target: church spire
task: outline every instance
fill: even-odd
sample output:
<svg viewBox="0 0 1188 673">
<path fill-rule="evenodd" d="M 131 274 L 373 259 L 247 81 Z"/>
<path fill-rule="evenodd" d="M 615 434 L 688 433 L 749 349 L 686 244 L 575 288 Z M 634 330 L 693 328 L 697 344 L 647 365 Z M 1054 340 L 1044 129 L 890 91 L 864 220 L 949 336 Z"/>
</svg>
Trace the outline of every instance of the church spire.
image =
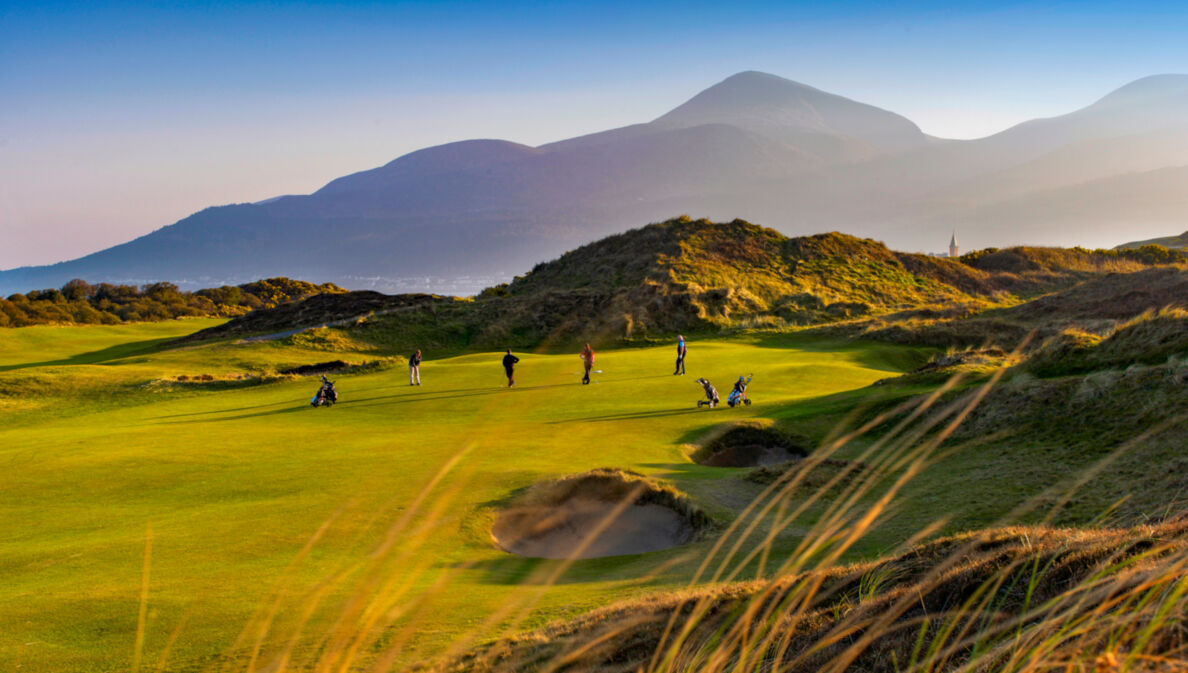
<svg viewBox="0 0 1188 673">
<path fill-rule="evenodd" d="M 954 228 L 949 246 L 949 258 L 955 258 L 960 255 L 960 251 L 956 239 L 955 234 L 955 230 Z"/>
</svg>

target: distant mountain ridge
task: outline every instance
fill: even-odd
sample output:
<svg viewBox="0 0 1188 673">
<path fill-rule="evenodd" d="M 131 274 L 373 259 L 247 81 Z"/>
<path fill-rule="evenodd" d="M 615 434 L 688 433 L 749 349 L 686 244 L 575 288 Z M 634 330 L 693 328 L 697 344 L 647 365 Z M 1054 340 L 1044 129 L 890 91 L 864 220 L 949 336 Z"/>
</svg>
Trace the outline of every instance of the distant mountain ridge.
<svg viewBox="0 0 1188 673">
<path fill-rule="evenodd" d="M 238 283 L 269 276 L 287 276 L 385 291 L 473 292 L 583 243 L 682 212 L 724 221 L 738 217 L 767 223 L 789 236 L 833 229 L 884 240 L 901 249 L 941 250 L 953 229 L 973 245 L 1046 244 L 1114 245 L 1122 230 L 1157 234 L 1188 219 L 1188 135 L 1188 75 L 1164 75 L 1137 80 L 1068 115 L 1027 122 L 979 141 L 932 139 L 901 115 L 769 74 L 746 71 L 725 79 L 652 121 L 534 147 L 501 140 L 468 140 L 411 152 L 383 166 L 337 178 L 315 193 L 209 208 L 132 241 L 65 263 L 0 271 L 0 294 L 61 285 L 74 277 L 94 282 L 175 282 L 189 288 Z"/>
</svg>

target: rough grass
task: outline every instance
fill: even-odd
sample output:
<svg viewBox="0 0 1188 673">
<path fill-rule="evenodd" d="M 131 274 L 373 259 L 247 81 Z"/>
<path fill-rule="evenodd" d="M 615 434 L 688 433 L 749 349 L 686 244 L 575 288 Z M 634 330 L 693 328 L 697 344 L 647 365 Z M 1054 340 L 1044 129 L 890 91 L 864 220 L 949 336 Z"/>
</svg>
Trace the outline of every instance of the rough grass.
<svg viewBox="0 0 1188 673">
<path fill-rule="evenodd" d="M 867 338 L 899 343 L 947 347 L 973 347 L 993 345 L 1011 350 L 1029 338 L 1033 347 L 1069 329 L 1105 336 L 1127 321 L 1135 319 L 1147 312 L 1188 308 L 1188 269 L 1181 266 L 1167 266 L 1089 278 L 1064 289 L 1009 306 L 987 307 L 971 311 L 969 306 L 937 309 L 926 313 L 916 310 L 893 313 L 854 323 L 834 332 L 854 333 Z"/>
<path fill-rule="evenodd" d="M 1188 366 L 1176 363 L 1101 370 L 1090 374 L 1037 378 L 1026 371 L 1026 362 L 1011 370 L 983 396 L 976 378 L 942 396 L 943 402 L 957 407 L 977 399 L 977 404 L 945 441 L 947 449 L 927 475 L 905 488 L 900 509 L 891 525 L 907 530 L 927 523 L 921 515 L 951 483 L 961 484 L 959 495 L 951 503 L 953 516 L 976 526 L 1005 521 L 1052 521 L 1066 525 L 1102 519 L 1128 524 L 1160 518 L 1183 507 L 1188 495 L 1188 466 L 1181 452 L 1188 419 Z"/>
<path fill-rule="evenodd" d="M 1130 249 L 1139 248 L 1145 245 L 1158 245 L 1173 249 L 1188 250 L 1188 231 L 1177 236 L 1173 236 L 1137 241 L 1124 244 L 1117 246 L 1117 249 Z"/>
<path fill-rule="evenodd" d="M 1134 365 L 1154 365 L 1188 357 L 1188 312 L 1178 309 L 1166 309 L 1158 312 L 1149 311 L 1138 317 L 1122 324 L 1111 334 L 1105 337 L 1076 330 L 1068 330 L 1052 339 L 1028 359 L 1027 369 L 1037 375 L 1048 377 L 1084 373 L 1102 369 L 1125 368 Z"/>
<path fill-rule="evenodd" d="M 830 458 L 810 458 L 789 461 L 783 464 L 760 467 L 747 474 L 746 479 L 757 484 L 768 485 L 782 480 L 797 481 L 797 489 L 803 495 L 812 495 L 824 489 L 840 491 L 846 488 L 854 479 L 859 478 L 867 467 L 864 463 Z M 788 474 L 795 471 L 804 474 Z"/>
<path fill-rule="evenodd" d="M 1152 670 L 1182 661 L 1187 643 L 1180 623 L 1188 613 L 1181 574 L 1188 557 L 1184 522 L 1130 529 L 1089 531 L 1031 527 L 993 529 L 940 539 L 883 560 L 789 575 L 770 582 L 753 582 L 696 589 L 619 604 L 521 636 L 498 641 L 452 661 L 427 668 L 440 671 L 490 671 L 557 670 L 614 673 L 633 671 L 880 671 L 1031 670 L 1051 667 L 1066 670 Z"/>
</svg>

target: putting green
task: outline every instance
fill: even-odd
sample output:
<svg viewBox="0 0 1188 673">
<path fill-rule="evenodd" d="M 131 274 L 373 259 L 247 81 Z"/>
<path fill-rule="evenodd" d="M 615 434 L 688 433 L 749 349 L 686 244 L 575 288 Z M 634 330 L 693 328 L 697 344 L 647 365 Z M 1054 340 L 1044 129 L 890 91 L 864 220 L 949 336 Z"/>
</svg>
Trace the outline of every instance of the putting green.
<svg viewBox="0 0 1188 673">
<path fill-rule="evenodd" d="M 0 661 L 19 662 L 21 671 L 127 671 L 139 657 L 141 668 L 212 670 L 231 656 L 244 671 L 258 640 L 262 662 L 291 646 L 295 665 L 332 651 L 357 662 L 391 652 L 400 663 L 438 652 L 464 635 L 484 639 L 652 590 L 685 584 L 713 539 L 650 554 L 564 562 L 521 559 L 497 550 L 488 536 L 493 506 L 538 480 L 606 466 L 631 469 L 672 482 L 725 524 L 759 491 L 736 470 L 693 465 L 684 446 L 719 423 L 780 415 L 790 404 L 862 387 L 920 363 L 921 351 L 895 346 L 815 341 L 789 336 L 690 342 L 687 377 L 672 376 L 673 347 L 599 351 L 594 384 L 581 386 L 578 355 L 520 353 L 516 389 L 505 389 L 499 353 L 469 354 L 437 360 L 427 352 L 420 387 L 409 387 L 405 366 L 337 377 L 341 404 L 325 410 L 309 407 L 316 376 L 267 384 L 161 384 L 161 378 L 208 373 L 215 377 L 339 358 L 357 361 L 393 354 L 371 351 L 332 353 L 267 343 L 160 350 L 161 342 L 214 323 L 196 320 L 133 326 L 0 329 L 0 467 L 0 519 L 6 523 L 0 547 Z M 710 378 L 724 398 L 734 377 L 753 372 L 752 407 L 698 411 L 698 375 Z M 349 634 L 378 633 L 378 641 L 352 643 Z M 146 568 L 147 586 L 143 628 L 138 627 Z"/>
</svg>

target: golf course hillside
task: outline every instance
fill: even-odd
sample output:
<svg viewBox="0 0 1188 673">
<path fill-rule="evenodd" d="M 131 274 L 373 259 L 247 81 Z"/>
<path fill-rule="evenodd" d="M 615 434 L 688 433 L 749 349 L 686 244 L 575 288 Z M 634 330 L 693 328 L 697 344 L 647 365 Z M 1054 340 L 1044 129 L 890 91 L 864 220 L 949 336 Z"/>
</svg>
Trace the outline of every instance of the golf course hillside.
<svg viewBox="0 0 1188 673">
<path fill-rule="evenodd" d="M 592 243 L 473 298 L 327 291 L 234 318 L 201 316 L 106 325 L 38 325 L 0 329 L 0 463 L 6 467 L 0 517 L 11 524 L 0 540 L 0 661 L 31 671 L 461 671 L 1026 670 L 1037 660 L 1078 670 L 1182 657 L 1185 462 L 1182 439 L 1188 422 L 1188 349 L 1184 266 L 1107 251 L 1019 248 L 946 259 L 892 252 L 875 242 L 834 233 L 795 239 L 740 221 L 718 224 L 679 218 Z M 674 374 L 678 330 L 685 335 L 684 375 Z M 588 342 L 597 352 L 587 374 L 576 345 Z"/>
<path fill-rule="evenodd" d="M 986 307 L 955 306 L 905 310 L 853 321 L 832 330 L 878 340 L 955 348 L 965 348 L 992 345 L 1008 349 L 1019 347 L 1030 350 L 1069 331 L 1105 336 L 1122 326 L 1147 314 L 1168 309 L 1188 309 L 1188 264 L 1158 266 L 1125 273 L 1111 273 L 1089 277 L 1068 287 L 1017 303 Z"/>
<path fill-rule="evenodd" d="M 589 341 L 604 343 L 644 343 L 680 332 L 715 334 L 742 328 L 779 329 L 841 322 L 913 309 L 978 311 L 1005 306 L 1113 273 L 1128 274 L 1169 262 L 1169 258 L 1145 252 L 1044 248 L 1020 248 L 981 251 L 955 259 L 892 251 L 879 242 L 836 233 L 794 238 L 741 220 L 719 223 L 682 217 L 605 238 L 540 265 L 506 285 L 489 288 L 471 300 L 431 295 L 384 295 L 370 291 L 319 295 L 270 310 L 257 311 L 189 337 L 189 341 L 268 334 L 323 325 L 351 326 L 356 338 L 406 350 L 424 346 L 449 350 L 547 346 L 566 347 Z"/>
</svg>

